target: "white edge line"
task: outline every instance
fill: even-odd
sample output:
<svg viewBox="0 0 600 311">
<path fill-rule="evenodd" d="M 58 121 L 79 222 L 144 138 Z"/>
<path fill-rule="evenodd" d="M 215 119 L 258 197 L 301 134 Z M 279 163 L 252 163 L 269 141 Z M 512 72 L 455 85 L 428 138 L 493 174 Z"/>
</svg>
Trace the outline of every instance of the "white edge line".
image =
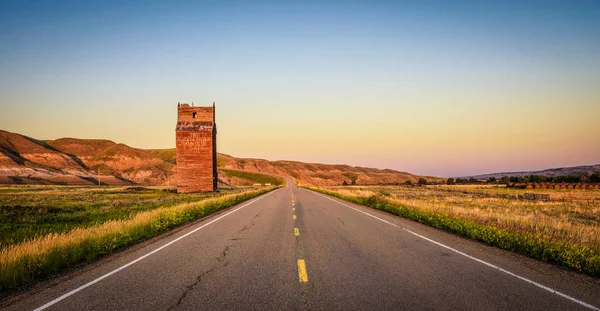
<svg viewBox="0 0 600 311">
<path fill-rule="evenodd" d="M 505 273 L 535 286 L 579 304 L 592 310 L 600 311 L 600 308 L 597 307 L 582 301 L 563 293 L 541 284 L 521 276 L 490 263 L 472 256 L 453 248 L 407 229 L 368 213 L 360 210 L 344 203 L 319 193 L 306 189 L 306 190 L 342 205 L 371 217 L 395 227 L 399 228 L 411 234 L 421 238 L 442 247 L 461 255 L 492 268 Z"/>
<path fill-rule="evenodd" d="M 57 298 L 33 310 L 38 311 L 43 310 L 80 291 L 132 265 L 158 252 L 163 249 L 188 236 L 227 216 L 234 213 L 243 208 L 253 203 L 274 193 L 283 188 L 281 188 L 264 195 L 263 195 L 239 207 L 232 211 L 228 212 L 185 234 L 162 246 L 130 262 L 99 277 Z"/>
</svg>

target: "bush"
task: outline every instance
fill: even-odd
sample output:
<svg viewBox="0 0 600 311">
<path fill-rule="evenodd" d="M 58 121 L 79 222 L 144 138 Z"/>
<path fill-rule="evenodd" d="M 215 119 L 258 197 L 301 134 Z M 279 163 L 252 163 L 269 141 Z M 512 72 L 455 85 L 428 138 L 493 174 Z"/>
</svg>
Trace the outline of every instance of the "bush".
<svg viewBox="0 0 600 311">
<path fill-rule="evenodd" d="M 351 172 L 346 172 L 348 173 L 343 173 L 342 175 L 350 179 L 352 185 L 356 185 L 356 182 L 359 176 L 358 174 Z"/>
</svg>

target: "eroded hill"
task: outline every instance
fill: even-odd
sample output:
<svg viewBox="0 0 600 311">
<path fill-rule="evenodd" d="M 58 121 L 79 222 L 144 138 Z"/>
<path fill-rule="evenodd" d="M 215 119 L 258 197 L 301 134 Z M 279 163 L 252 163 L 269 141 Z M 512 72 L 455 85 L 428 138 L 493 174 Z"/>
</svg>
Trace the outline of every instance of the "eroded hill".
<svg viewBox="0 0 600 311">
<path fill-rule="evenodd" d="M 9 184 L 59 184 L 82 185 L 102 184 L 117 185 L 130 184 L 153 185 L 175 185 L 175 149 L 163 149 L 147 150 L 135 148 L 108 140 L 63 138 L 43 141 L 15 133 L 0 130 L 0 183 Z M 421 176 L 399 171 L 337 165 L 306 163 L 295 161 L 272 161 L 260 159 L 238 158 L 223 154 L 218 154 L 219 179 L 222 184 L 243 185 L 251 185 L 267 179 L 254 174 L 241 174 L 236 171 L 243 171 L 275 175 L 292 176 L 302 183 L 317 185 L 340 185 L 345 182 L 349 184 L 391 184 L 409 181 L 416 182 Z M 431 181 L 442 180 L 435 177 L 426 177 Z"/>
</svg>

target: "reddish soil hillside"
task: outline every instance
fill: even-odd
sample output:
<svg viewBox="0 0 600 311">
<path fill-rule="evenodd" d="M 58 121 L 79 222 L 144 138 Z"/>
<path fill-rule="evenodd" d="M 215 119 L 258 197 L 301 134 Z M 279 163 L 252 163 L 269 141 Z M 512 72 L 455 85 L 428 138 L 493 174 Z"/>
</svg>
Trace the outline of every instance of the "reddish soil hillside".
<svg viewBox="0 0 600 311">
<path fill-rule="evenodd" d="M 9 184 L 68 184 L 81 185 L 104 184 L 115 185 L 132 184 L 155 185 L 175 185 L 175 149 L 146 150 L 134 148 L 108 140 L 63 138 L 54 140 L 42 141 L 21 135 L 0 130 L 0 183 Z M 251 159 L 237 158 L 220 153 L 217 159 L 221 184 L 244 185 L 255 182 L 255 175 L 239 176 L 232 171 L 247 171 L 275 175 L 292 176 L 302 183 L 317 185 L 340 185 L 345 182 L 351 185 L 353 181 L 358 184 L 384 184 L 403 183 L 407 181 L 415 182 L 421 177 L 404 172 L 338 165 L 307 163 L 292 161 L 271 161 L 260 159 Z M 426 177 L 431 181 L 442 180 L 434 177 Z"/>
<path fill-rule="evenodd" d="M 138 184 L 155 185 L 160 185 L 173 182 L 174 170 L 174 165 L 164 161 L 159 157 L 145 150 L 133 148 L 123 144 L 118 144 L 108 140 L 91 140 L 83 139 L 63 138 L 46 142 L 51 146 L 61 151 L 79 158 L 87 168 L 95 172 L 104 175 L 112 175 L 123 181 L 127 181 Z"/>
<path fill-rule="evenodd" d="M 25 136 L 0 130 L 0 177 L 0 182 L 7 183 L 39 183 L 80 184 L 92 184 L 91 178 L 93 173 L 86 169 L 82 162 L 77 158 L 64 153 L 55 149 L 43 141 L 36 140 Z"/>
</svg>

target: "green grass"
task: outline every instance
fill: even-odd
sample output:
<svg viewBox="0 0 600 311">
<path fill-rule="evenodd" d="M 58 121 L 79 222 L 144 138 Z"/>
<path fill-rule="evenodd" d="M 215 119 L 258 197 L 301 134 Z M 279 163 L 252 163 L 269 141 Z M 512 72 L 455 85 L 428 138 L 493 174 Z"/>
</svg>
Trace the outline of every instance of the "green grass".
<svg viewBox="0 0 600 311">
<path fill-rule="evenodd" d="M 600 252 L 596 249 L 584 244 L 571 241 L 567 239 L 556 239 L 542 231 L 537 232 L 521 230 L 517 227 L 503 227 L 496 225 L 492 222 L 480 222 L 462 217 L 458 214 L 436 210 L 403 205 L 389 197 L 391 193 L 370 195 L 350 194 L 349 188 L 328 189 L 307 187 L 309 189 L 333 196 L 352 202 L 377 209 L 430 226 L 438 229 L 469 238 L 497 247 L 549 262 L 600 278 Z M 418 192 L 423 190 L 413 190 Z"/>
<path fill-rule="evenodd" d="M 232 177 L 236 177 L 244 179 L 250 184 L 258 183 L 259 184 L 264 184 L 269 183 L 272 185 L 285 185 L 285 179 L 278 177 L 270 175 L 259 173 L 254 172 L 244 171 L 225 169 L 221 169 L 221 171 L 231 178 Z"/>
<path fill-rule="evenodd" d="M 242 189 L 229 189 L 223 190 L 218 193 L 196 193 L 178 194 L 168 188 L 103 187 L 44 186 L 0 187 L 0 249 L 15 244 L 40 236 L 52 233 L 62 233 L 77 228 L 84 228 L 108 221 L 128 219 L 137 213 L 205 199 L 243 191 Z"/>
<path fill-rule="evenodd" d="M 167 207 L 149 209 L 121 219 L 104 221 L 87 227 L 83 226 L 64 232 L 41 235 L 21 243 L 10 245 L 0 250 L 0 292 L 16 288 L 34 281 L 46 278 L 75 265 L 92 261 L 99 257 L 113 252 L 176 227 L 187 222 L 197 219 L 268 192 L 277 187 L 271 187 L 219 196 L 197 198 L 188 203 L 181 203 Z M 45 190 L 31 192 L 38 195 Z M 181 195 L 189 199 L 189 195 Z"/>
<path fill-rule="evenodd" d="M 153 150 L 149 150 L 149 152 L 157 156 L 167 163 L 176 164 L 176 152 L 175 148 L 171 149 L 165 149 Z"/>
</svg>

